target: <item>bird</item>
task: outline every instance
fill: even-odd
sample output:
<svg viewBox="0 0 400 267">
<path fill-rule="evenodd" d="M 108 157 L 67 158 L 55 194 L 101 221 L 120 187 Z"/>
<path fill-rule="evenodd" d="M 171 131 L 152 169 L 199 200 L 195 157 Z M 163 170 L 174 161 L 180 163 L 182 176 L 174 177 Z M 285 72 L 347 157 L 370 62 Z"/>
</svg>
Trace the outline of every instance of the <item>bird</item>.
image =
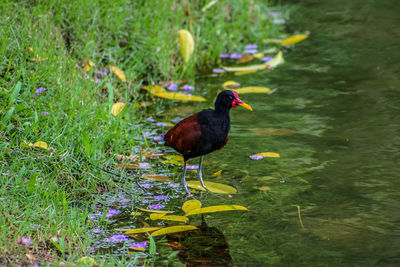
<svg viewBox="0 0 400 267">
<path fill-rule="evenodd" d="M 230 130 L 230 109 L 239 105 L 251 111 L 251 106 L 242 101 L 238 96 L 237 91 L 225 90 L 218 94 L 215 103 L 215 109 L 205 109 L 182 120 L 167 132 L 164 137 L 165 145 L 173 148 L 183 156 L 184 162 L 184 166 L 182 178 L 182 184 L 187 194 L 190 194 L 186 181 L 186 171 L 187 161 L 192 158 L 200 157 L 198 169 L 198 176 L 201 184 L 206 190 L 202 175 L 202 168 L 203 156 L 224 147 L 228 141 L 228 134 Z"/>
</svg>

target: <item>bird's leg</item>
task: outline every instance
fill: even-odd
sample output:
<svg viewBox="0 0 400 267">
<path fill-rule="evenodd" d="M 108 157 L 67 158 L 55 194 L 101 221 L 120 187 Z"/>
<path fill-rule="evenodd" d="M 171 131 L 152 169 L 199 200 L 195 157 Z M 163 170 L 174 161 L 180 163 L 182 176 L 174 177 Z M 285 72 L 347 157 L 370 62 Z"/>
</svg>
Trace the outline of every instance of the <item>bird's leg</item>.
<svg viewBox="0 0 400 267">
<path fill-rule="evenodd" d="M 199 179 L 201 184 L 203 188 L 207 190 L 207 188 L 204 183 L 202 176 L 202 164 L 203 156 L 200 157 L 198 172 Z"/>
<path fill-rule="evenodd" d="M 191 194 L 190 193 L 188 189 L 185 176 L 186 176 L 186 166 L 187 162 L 185 159 L 184 163 L 184 167 L 182 179 L 182 185 L 183 185 L 185 190 L 187 194 Z"/>
</svg>

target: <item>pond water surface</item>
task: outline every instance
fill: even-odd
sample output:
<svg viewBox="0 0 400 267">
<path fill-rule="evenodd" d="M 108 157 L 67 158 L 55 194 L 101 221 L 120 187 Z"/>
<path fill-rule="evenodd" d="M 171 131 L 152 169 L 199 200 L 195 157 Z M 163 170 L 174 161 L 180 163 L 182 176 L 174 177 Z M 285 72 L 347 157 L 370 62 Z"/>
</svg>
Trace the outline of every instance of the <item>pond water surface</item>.
<svg viewBox="0 0 400 267">
<path fill-rule="evenodd" d="M 304 0 L 299 4 L 294 1 L 283 1 L 287 4 L 296 6 L 287 25 L 289 31 L 311 31 L 310 37 L 284 53 L 286 63 L 271 71 L 239 76 L 200 79 L 195 87 L 206 89 L 210 103 L 203 106 L 195 105 L 194 109 L 199 110 L 210 104 L 224 80 L 233 79 L 243 86 L 256 85 L 279 89 L 271 95 L 250 94 L 240 97 L 254 108 L 253 113 L 238 107 L 231 111 L 232 127 L 228 144 L 225 148 L 205 157 L 204 168 L 205 180 L 229 184 L 238 189 L 238 194 L 232 195 L 207 194 L 203 198 L 203 205 L 236 204 L 248 207 L 248 212 L 217 213 L 203 216 L 208 225 L 208 243 L 192 238 L 190 242 L 196 242 L 205 249 L 215 249 L 215 257 L 225 256 L 213 265 L 261 266 L 400 266 L 400 38 L 400 2 L 392 0 L 380 1 Z M 277 152 L 281 157 L 251 160 L 248 156 L 260 152 Z M 211 178 L 211 174 L 222 169 L 222 176 Z M 205 252 L 192 257 L 211 255 Z M 201 264 L 213 264 L 205 259 Z M 197 225 L 201 225 L 201 218 L 197 218 Z M 193 245 L 192 250 L 202 250 Z"/>
</svg>

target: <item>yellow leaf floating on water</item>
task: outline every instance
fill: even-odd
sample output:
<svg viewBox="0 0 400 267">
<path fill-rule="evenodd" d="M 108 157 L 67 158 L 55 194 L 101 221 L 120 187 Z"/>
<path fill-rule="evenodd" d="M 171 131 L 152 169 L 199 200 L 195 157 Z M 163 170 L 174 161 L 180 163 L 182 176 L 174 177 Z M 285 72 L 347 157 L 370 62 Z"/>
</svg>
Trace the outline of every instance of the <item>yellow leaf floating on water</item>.
<svg viewBox="0 0 400 267">
<path fill-rule="evenodd" d="M 90 60 L 86 60 L 85 62 L 84 71 L 86 72 L 90 71 L 90 70 L 94 65 L 94 63 Z"/>
<path fill-rule="evenodd" d="M 273 43 L 282 44 L 283 40 L 284 39 L 274 38 L 267 38 L 269 39 L 264 39 L 263 42 L 266 43 Z"/>
<path fill-rule="evenodd" d="M 112 113 L 114 116 L 118 116 L 119 113 L 123 110 L 126 105 L 127 104 L 120 102 L 116 102 L 118 103 L 113 104 L 112 109 Z"/>
<path fill-rule="evenodd" d="M 241 85 L 238 82 L 234 81 L 227 81 L 223 83 L 223 87 L 226 89 L 235 88 L 237 88 Z"/>
<path fill-rule="evenodd" d="M 217 205 L 215 206 L 211 206 L 203 208 L 192 210 L 185 214 L 187 216 L 199 214 L 208 213 L 219 212 L 223 211 L 242 210 L 246 210 L 248 209 L 244 207 L 239 205 Z"/>
<path fill-rule="evenodd" d="M 159 181 L 172 181 L 172 179 L 168 177 L 163 175 L 151 174 L 143 174 L 140 178 L 152 180 Z"/>
<path fill-rule="evenodd" d="M 214 193 L 229 194 L 233 194 L 237 193 L 237 190 L 234 188 L 228 185 L 217 183 L 205 181 L 204 183 L 208 190 Z M 199 181 L 187 181 L 187 186 L 192 188 L 204 191 L 206 191 L 201 185 Z"/>
<path fill-rule="evenodd" d="M 157 220 L 166 215 L 168 213 L 163 212 L 165 213 L 151 213 L 150 216 L 149 216 L 151 220 Z"/>
<path fill-rule="evenodd" d="M 284 61 L 282 51 L 279 51 L 276 56 L 272 57 L 274 58 L 267 62 L 268 68 L 274 68 L 279 65 L 283 63 L 284 63 Z"/>
<path fill-rule="evenodd" d="M 221 176 L 222 172 L 222 170 L 220 170 L 216 172 L 211 175 L 215 177 L 217 176 Z"/>
<path fill-rule="evenodd" d="M 145 212 L 156 213 L 174 213 L 174 211 L 160 210 L 147 209 L 141 208 L 137 208 L 140 210 Z"/>
<path fill-rule="evenodd" d="M 254 58 L 254 56 L 249 54 L 246 54 L 242 56 L 237 62 L 239 64 L 246 63 L 252 61 Z"/>
<path fill-rule="evenodd" d="M 163 214 L 158 214 L 154 213 L 150 215 L 150 219 L 155 220 L 165 220 L 181 222 L 186 223 L 188 220 L 189 219 L 185 216 L 169 215 L 165 215 L 165 212 L 163 216 L 153 216 L 156 215 L 161 215 Z"/>
<path fill-rule="evenodd" d="M 296 35 L 290 36 L 286 38 L 282 41 L 282 45 L 287 46 L 289 46 L 295 44 L 304 40 L 307 38 L 308 38 L 309 34 L 300 34 Z"/>
<path fill-rule="evenodd" d="M 193 95 L 188 95 L 180 93 L 170 92 L 165 92 L 163 93 L 154 94 L 158 97 L 174 100 L 187 101 L 192 101 L 203 102 L 207 100 L 204 98 L 205 97 Z"/>
<path fill-rule="evenodd" d="M 111 66 L 110 68 L 113 73 L 122 81 L 126 81 L 126 77 L 124 72 L 119 68 L 116 66 Z"/>
<path fill-rule="evenodd" d="M 245 71 L 240 71 L 234 72 L 235 77 L 236 76 L 239 76 L 248 74 L 257 72 L 257 70 L 247 70 Z"/>
<path fill-rule="evenodd" d="M 180 30 L 178 31 L 179 37 L 180 51 L 185 63 L 188 62 L 194 50 L 194 41 L 192 36 L 191 33 L 186 30 Z"/>
<path fill-rule="evenodd" d="M 126 234 L 133 234 L 149 232 L 155 231 L 160 229 L 160 227 L 147 227 L 145 228 L 128 229 L 114 229 L 117 231 L 122 231 Z"/>
<path fill-rule="evenodd" d="M 271 188 L 268 186 L 261 186 L 263 187 L 259 187 L 258 190 L 266 192 L 267 191 L 271 191 Z"/>
<path fill-rule="evenodd" d="M 182 206 L 182 210 L 186 213 L 187 213 L 192 210 L 196 209 L 200 209 L 202 205 L 200 201 L 198 200 L 189 200 L 185 202 Z"/>
<path fill-rule="evenodd" d="M 163 87 L 156 85 L 151 85 L 149 86 L 142 86 L 141 88 L 155 95 L 159 93 L 165 93 L 166 91 Z"/>
<path fill-rule="evenodd" d="M 256 86 L 250 86 L 252 87 L 247 87 L 239 88 L 235 90 L 238 94 L 256 93 L 266 93 L 270 92 L 270 89 L 266 87 Z"/>
<path fill-rule="evenodd" d="M 190 225 L 182 225 L 178 226 L 174 226 L 163 228 L 152 233 L 151 234 L 152 236 L 156 236 L 163 235 L 167 234 L 180 232 L 193 230 L 198 229 L 196 226 Z"/>
<path fill-rule="evenodd" d="M 253 156 L 271 157 L 280 157 L 280 154 L 273 152 L 261 152 L 263 153 L 258 153 Z"/>
<path fill-rule="evenodd" d="M 142 215 L 142 212 L 131 212 L 130 215 L 133 216 L 138 216 Z"/>
<path fill-rule="evenodd" d="M 251 71 L 255 71 L 264 69 L 268 68 L 268 64 L 266 63 L 262 64 L 260 64 L 247 66 L 237 67 L 232 67 L 222 66 L 223 69 L 229 72 L 236 72 Z"/>
</svg>

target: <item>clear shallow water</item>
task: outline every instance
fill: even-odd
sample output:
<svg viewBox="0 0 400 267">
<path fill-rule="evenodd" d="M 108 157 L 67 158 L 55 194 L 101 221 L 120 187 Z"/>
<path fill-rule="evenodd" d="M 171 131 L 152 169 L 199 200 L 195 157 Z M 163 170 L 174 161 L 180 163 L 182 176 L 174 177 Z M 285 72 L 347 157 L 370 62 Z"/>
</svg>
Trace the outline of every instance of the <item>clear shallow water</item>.
<svg viewBox="0 0 400 267">
<path fill-rule="evenodd" d="M 273 71 L 235 77 L 203 78 L 196 83 L 197 88 L 207 88 L 209 100 L 216 95 L 224 81 L 234 79 L 244 86 L 261 85 L 279 90 L 271 95 L 245 95 L 241 97 L 255 109 L 252 113 L 240 108 L 232 109 L 232 128 L 228 145 L 223 149 L 205 157 L 204 174 L 206 180 L 230 184 L 238 189 L 239 193 L 232 196 L 209 194 L 203 198 L 203 206 L 223 204 L 239 204 L 249 208 L 249 212 L 232 212 L 206 215 L 205 219 L 209 227 L 213 227 L 218 237 L 204 242 L 203 247 L 207 248 L 219 239 L 231 249 L 224 265 L 232 263 L 236 266 L 400 266 L 400 260 L 400 123 L 400 4 L 395 1 L 354 1 L 334 0 L 328 1 L 304 0 L 298 5 L 288 24 L 288 31 L 311 31 L 310 37 L 284 53 L 286 63 Z M 278 152 L 282 157 L 251 160 L 248 156 L 260 152 Z M 299 221 L 297 205 L 300 207 L 304 230 Z M 222 169 L 222 176 L 215 178 L 210 174 Z M 182 201 L 176 199 L 170 203 L 178 208 Z M 196 218 L 192 223 L 200 225 L 202 219 Z M 116 226 L 131 225 L 121 220 Z M 171 253 L 159 246 L 160 253 Z M 194 110 L 206 107 L 196 104 Z M 201 250 L 193 245 L 192 250 Z M 182 108 L 177 111 L 187 112 Z"/>
</svg>

